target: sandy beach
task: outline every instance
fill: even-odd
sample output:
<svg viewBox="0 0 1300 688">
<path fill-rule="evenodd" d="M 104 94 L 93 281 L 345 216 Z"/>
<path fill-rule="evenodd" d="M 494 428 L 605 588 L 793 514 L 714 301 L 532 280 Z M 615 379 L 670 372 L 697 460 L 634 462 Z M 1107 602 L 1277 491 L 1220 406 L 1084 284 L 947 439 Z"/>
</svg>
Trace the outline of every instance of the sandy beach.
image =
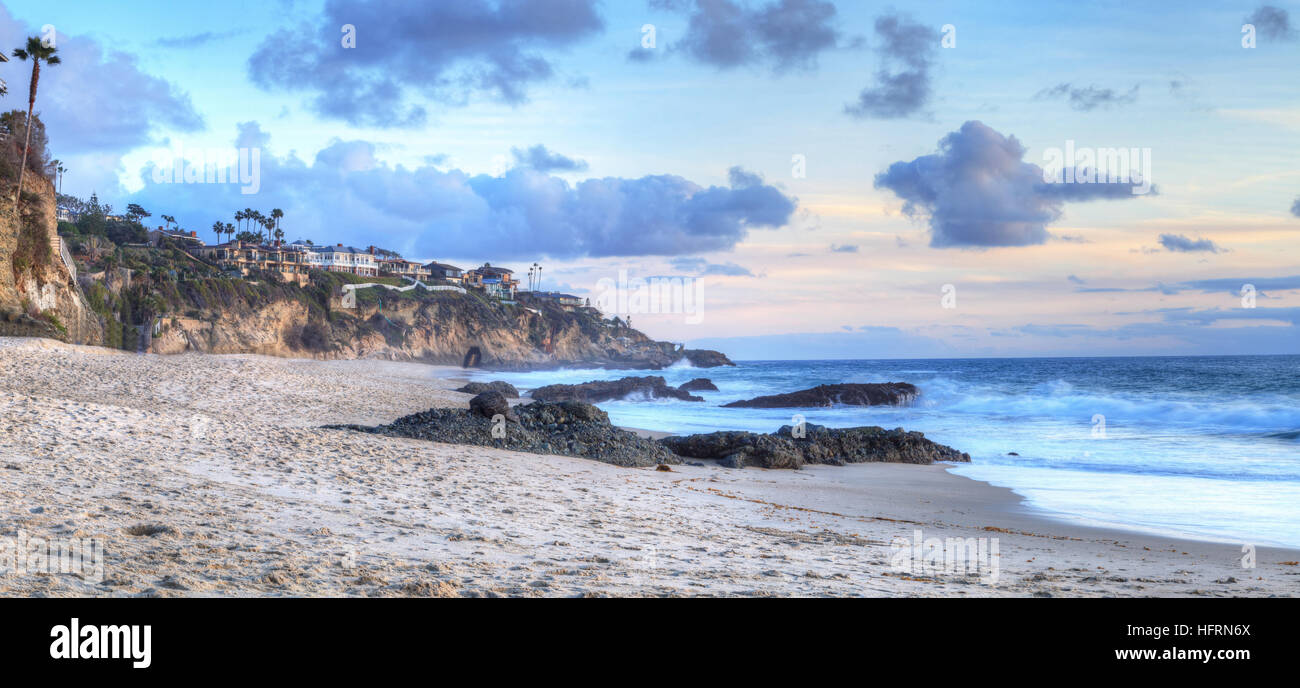
<svg viewBox="0 0 1300 688">
<path fill-rule="evenodd" d="M 106 554 L 103 581 L 67 574 L 0 575 L 0 594 L 11 596 L 1117 596 L 1289 596 L 1300 593 L 1300 551 L 1259 547 L 1255 569 L 1242 568 L 1241 544 L 1213 544 L 1082 526 L 1034 513 L 1010 491 L 949 474 L 944 466 L 873 464 L 788 471 L 685 465 L 667 471 L 622 468 L 579 458 L 537 455 L 320 429 L 324 424 L 380 424 L 429 407 L 465 405 L 460 369 L 381 361 L 318 361 L 242 355 L 139 355 L 43 340 L 0 338 L 0 539 L 24 534 L 44 538 L 102 537 Z M 912 539 L 919 529 L 925 538 L 997 538 L 1000 570 L 995 583 L 970 574 L 902 572 L 890 563 L 894 538 Z"/>
</svg>

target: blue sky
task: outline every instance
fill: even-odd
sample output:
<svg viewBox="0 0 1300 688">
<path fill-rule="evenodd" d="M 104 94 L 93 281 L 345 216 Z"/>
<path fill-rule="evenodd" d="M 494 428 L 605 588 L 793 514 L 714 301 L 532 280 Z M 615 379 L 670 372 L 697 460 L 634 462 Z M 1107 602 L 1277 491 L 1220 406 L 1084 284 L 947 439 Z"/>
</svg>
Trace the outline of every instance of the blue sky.
<svg viewBox="0 0 1300 688">
<path fill-rule="evenodd" d="M 387 246 L 413 257 L 463 264 L 546 265 L 547 285 L 585 294 L 623 268 L 635 275 L 698 274 L 705 284 L 705 317 L 692 324 L 680 315 L 636 315 L 634 324 L 658 337 L 743 349 L 746 357 L 831 357 L 1290 353 L 1299 350 L 1300 262 L 1297 258 L 1300 128 L 1300 2 L 1225 2 L 1196 7 L 1170 2 L 1016 3 L 930 2 L 908 6 L 818 0 L 476 1 L 442 5 L 340 0 L 327 3 L 8 2 L 0 16 L 0 40 L 11 46 L 53 24 L 66 63 L 43 73 L 37 108 L 49 124 L 53 153 L 67 164 L 64 192 L 142 204 L 201 232 L 244 207 L 284 207 L 289 237 Z M 1149 149 L 1155 194 L 1138 195 L 1094 185 L 1036 189 L 1031 168 L 1069 140 L 1079 147 Z M 168 150 L 232 147 L 236 142 L 261 148 L 264 184 L 254 196 L 216 185 L 152 185 L 146 167 Z M 26 71 L 16 61 L 2 67 L 11 109 L 25 106 Z M 579 164 L 545 169 L 514 156 L 537 145 Z M 1227 284 L 1267 282 L 1250 310 Z M 344 22 L 355 25 L 358 47 L 349 53 L 334 41 Z M 656 47 L 634 61 L 646 23 L 655 25 Z M 1258 20 L 1256 48 L 1243 48 L 1241 26 Z M 866 89 L 872 107 L 856 116 L 848 111 Z M 955 286 L 955 308 L 942 308 L 943 285 Z M 944 26 L 955 27 L 955 46 L 943 47 Z M 796 154 L 806 161 L 806 176 L 792 174 Z"/>
</svg>

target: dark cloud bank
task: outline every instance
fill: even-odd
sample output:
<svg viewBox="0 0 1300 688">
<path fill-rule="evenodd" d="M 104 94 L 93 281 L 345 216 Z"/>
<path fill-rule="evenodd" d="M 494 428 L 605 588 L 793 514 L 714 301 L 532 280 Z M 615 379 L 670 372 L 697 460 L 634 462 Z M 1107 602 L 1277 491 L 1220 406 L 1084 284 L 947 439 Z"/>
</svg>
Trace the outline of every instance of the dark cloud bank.
<svg viewBox="0 0 1300 688">
<path fill-rule="evenodd" d="M 724 69 L 767 64 L 777 71 L 815 67 L 818 54 L 839 45 L 843 37 L 835 26 L 836 6 L 824 0 L 776 0 L 765 3 L 744 3 L 731 0 L 650 0 L 651 7 L 686 14 L 689 18 L 686 35 L 671 47 L 698 62 Z M 628 55 L 634 61 L 650 61 L 653 52 L 639 47 Z"/>
<path fill-rule="evenodd" d="M 315 95 L 310 104 L 317 113 L 356 125 L 411 126 L 422 124 L 428 115 L 422 106 L 407 103 L 410 95 L 446 104 L 462 104 L 472 96 L 484 96 L 513 104 L 526 101 L 529 86 L 550 79 L 556 73 L 550 56 L 598 34 L 605 28 L 595 0 L 549 0 L 544 3 L 512 1 L 460 0 L 453 2 L 411 2 L 407 0 L 333 0 L 325 5 L 322 15 L 304 27 L 283 28 L 268 36 L 247 62 L 252 82 L 267 90 L 303 91 Z M 356 27 L 356 47 L 347 49 L 341 45 L 343 25 Z"/>
<path fill-rule="evenodd" d="M 875 32 L 878 43 L 876 50 L 882 61 L 876 75 L 876 83 L 863 89 L 855 102 L 845 106 L 845 113 L 858 118 L 893 119 L 907 117 L 922 111 L 929 102 L 932 92 L 930 71 L 940 38 L 938 32 L 931 28 L 896 16 L 882 16 L 875 21 Z"/>
</svg>

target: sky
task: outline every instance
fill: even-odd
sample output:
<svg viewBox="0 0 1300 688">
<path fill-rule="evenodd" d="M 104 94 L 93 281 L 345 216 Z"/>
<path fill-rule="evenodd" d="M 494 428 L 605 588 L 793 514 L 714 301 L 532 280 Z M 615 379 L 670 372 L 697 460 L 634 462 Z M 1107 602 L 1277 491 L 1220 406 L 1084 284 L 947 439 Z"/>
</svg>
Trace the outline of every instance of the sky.
<svg viewBox="0 0 1300 688">
<path fill-rule="evenodd" d="M 211 242 L 214 221 L 234 222 L 235 210 L 282 208 L 287 238 L 386 247 L 415 260 L 544 268 L 542 287 L 598 299 L 619 278 L 677 277 L 699 286 L 696 312 L 620 313 L 653 337 L 721 349 L 740 359 L 1273 354 L 1300 353 L 1300 2 L 928 2 L 899 5 L 844 0 L 464 0 L 454 3 L 354 0 L 197 3 L 40 1 L 7 2 L 0 9 L 0 46 L 19 46 L 27 35 L 52 36 L 64 63 L 43 69 L 36 104 L 65 172 L 62 192 L 173 216 Z M 173 163 L 240 149 L 257 152 L 257 185 L 174 182 Z M 0 65 L 9 109 L 25 108 L 30 66 L 16 60 Z M 1133 167 L 1109 178 L 1088 153 L 1124 150 Z"/>
</svg>

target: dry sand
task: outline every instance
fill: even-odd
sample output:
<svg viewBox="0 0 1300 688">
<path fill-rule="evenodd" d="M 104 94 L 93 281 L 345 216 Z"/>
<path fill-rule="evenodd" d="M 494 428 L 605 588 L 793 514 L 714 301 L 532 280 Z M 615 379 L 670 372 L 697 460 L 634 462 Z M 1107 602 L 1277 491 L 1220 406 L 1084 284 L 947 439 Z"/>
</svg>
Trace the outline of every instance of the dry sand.
<svg viewBox="0 0 1300 688">
<path fill-rule="evenodd" d="M 378 424 L 432 406 L 465 404 L 457 369 L 378 361 L 309 361 L 250 356 L 138 355 L 29 339 L 0 339 L 0 539 L 102 536 L 106 553 L 103 581 L 72 574 L 11 573 L 0 577 L 0 594 L 28 596 L 574 596 L 578 595 L 923 596 L 1288 596 L 1300 593 L 1300 552 L 1259 548 L 1256 569 L 1242 569 L 1240 547 L 1084 527 L 1033 514 L 1009 491 L 947 473 L 944 467 L 881 464 L 782 471 L 680 465 L 670 472 L 621 468 L 578 458 L 543 456 L 318 429 L 325 423 Z M 893 538 L 911 538 L 917 528 L 927 537 L 997 538 L 1001 557 L 996 583 L 975 574 L 900 571 L 891 564 Z"/>
</svg>

